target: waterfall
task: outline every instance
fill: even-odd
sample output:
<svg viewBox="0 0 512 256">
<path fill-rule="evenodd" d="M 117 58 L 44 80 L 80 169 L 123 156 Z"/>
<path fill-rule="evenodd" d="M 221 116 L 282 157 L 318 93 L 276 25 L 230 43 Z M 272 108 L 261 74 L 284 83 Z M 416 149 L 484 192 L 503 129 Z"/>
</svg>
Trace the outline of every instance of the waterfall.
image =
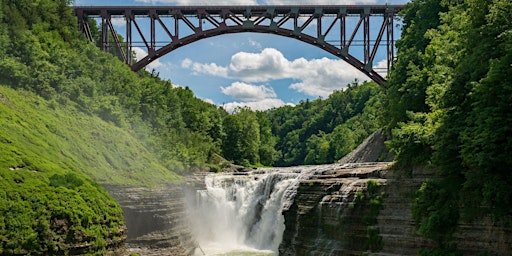
<svg viewBox="0 0 512 256">
<path fill-rule="evenodd" d="M 293 202 L 300 180 L 307 179 L 314 170 L 310 168 L 287 168 L 278 170 L 272 169 L 258 170 L 246 173 L 218 174 L 211 174 L 205 177 L 206 190 L 198 190 L 192 208 L 192 228 L 199 244 L 203 248 L 207 247 L 211 250 L 208 254 L 217 254 L 241 250 L 245 251 L 258 250 L 276 254 L 285 228 L 282 211 L 288 209 Z"/>
</svg>

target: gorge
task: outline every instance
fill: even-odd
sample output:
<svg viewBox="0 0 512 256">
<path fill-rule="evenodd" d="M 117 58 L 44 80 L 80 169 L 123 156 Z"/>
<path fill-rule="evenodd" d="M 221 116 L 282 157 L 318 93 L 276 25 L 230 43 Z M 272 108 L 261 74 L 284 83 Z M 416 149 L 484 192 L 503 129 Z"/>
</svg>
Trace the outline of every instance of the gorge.
<svg viewBox="0 0 512 256">
<path fill-rule="evenodd" d="M 310 255 L 509 255 L 512 250 L 512 177 L 509 169 L 512 164 L 512 117 L 510 113 L 512 64 L 512 2 L 508 0 L 479 0 L 457 1 L 421 0 L 410 1 L 399 16 L 404 25 L 386 87 L 366 82 L 349 84 L 347 90 L 334 92 L 326 99 L 308 100 L 266 112 L 255 112 L 245 108 L 232 114 L 195 96 L 191 90 L 159 77 L 159 72 L 133 71 L 115 56 L 101 51 L 76 30 L 77 21 L 68 0 L 0 1 L 0 255 L 211 255 L 221 251 L 250 250 L 250 254 Z M 373 131 L 379 128 L 385 130 L 387 143 L 395 158 L 389 158 L 378 132 L 357 150 L 343 157 Z M 233 164 L 249 166 L 302 166 L 283 169 L 244 168 L 216 161 L 223 157 Z M 215 81 L 208 80 L 200 85 L 208 86 Z M 97 40 L 104 34 L 94 33 Z"/>
<path fill-rule="evenodd" d="M 206 176 L 206 189 L 197 191 L 197 196 L 193 202 L 192 225 L 199 244 L 207 255 L 212 255 L 251 248 L 260 251 L 271 252 L 282 255 L 302 255 L 306 254 L 329 255 L 338 255 L 353 247 L 363 251 L 367 234 L 365 229 L 361 232 L 354 232 L 348 229 L 352 223 L 344 223 L 356 214 L 366 217 L 366 211 L 360 207 L 366 200 L 362 198 L 370 179 L 378 184 L 386 181 L 379 178 L 380 172 L 386 170 L 389 163 L 336 164 L 326 165 L 259 169 L 239 173 L 215 174 Z M 360 241 L 355 245 L 351 244 L 356 240 Z"/>
<path fill-rule="evenodd" d="M 426 168 L 412 168 L 409 173 L 393 170 L 390 162 L 373 162 L 386 155 L 382 134 L 376 132 L 357 149 L 339 162 L 334 164 L 280 168 L 259 168 L 255 169 L 239 168 L 234 171 L 216 174 L 200 173 L 188 178 L 187 184 L 181 187 L 171 187 L 157 191 L 123 191 L 124 199 L 120 200 L 125 213 L 129 234 L 127 243 L 133 252 L 145 252 L 141 255 L 191 255 L 195 251 L 195 255 L 236 255 L 243 252 L 252 255 L 417 255 L 421 249 L 434 248 L 434 242 L 418 235 L 411 212 L 411 193 L 419 189 L 424 181 L 435 176 L 435 172 Z M 462 223 L 456 237 L 460 251 L 467 255 L 490 253 L 494 255 L 507 255 L 512 247 L 512 229 L 488 219 L 471 223 Z M 186 203 L 179 199 L 184 195 Z"/>
</svg>

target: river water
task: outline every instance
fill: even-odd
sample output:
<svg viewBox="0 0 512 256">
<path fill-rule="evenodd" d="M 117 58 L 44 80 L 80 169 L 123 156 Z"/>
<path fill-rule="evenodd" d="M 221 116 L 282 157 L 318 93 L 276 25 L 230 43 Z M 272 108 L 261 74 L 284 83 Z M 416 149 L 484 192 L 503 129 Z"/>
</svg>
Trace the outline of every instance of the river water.
<svg viewBox="0 0 512 256">
<path fill-rule="evenodd" d="M 300 180 L 307 179 L 315 169 L 307 167 L 294 167 L 296 168 L 260 169 L 246 173 L 224 174 L 212 174 L 205 177 L 206 189 L 197 192 L 196 197 L 191 208 L 192 228 L 200 247 L 196 251 L 196 255 L 278 255 L 278 249 L 285 227 L 282 212 L 290 207 L 293 202 Z"/>
</svg>

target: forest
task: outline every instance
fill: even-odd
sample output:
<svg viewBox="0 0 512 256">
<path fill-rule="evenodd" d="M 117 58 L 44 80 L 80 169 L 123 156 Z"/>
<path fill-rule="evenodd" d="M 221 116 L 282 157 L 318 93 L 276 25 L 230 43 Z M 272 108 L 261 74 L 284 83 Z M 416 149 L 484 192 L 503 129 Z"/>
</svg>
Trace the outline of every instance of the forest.
<svg viewBox="0 0 512 256">
<path fill-rule="evenodd" d="M 119 206 L 97 183 L 106 184 L 156 186 L 162 182 L 180 182 L 182 175 L 199 170 L 220 171 L 228 163 L 250 166 L 283 166 L 331 163 L 341 158 L 377 129 L 384 128 L 389 135 L 388 146 L 396 157 L 394 163 L 395 169 L 408 170 L 419 165 L 437 170 L 437 178 L 428 181 L 415 193 L 413 212 L 420 234 L 437 242 L 436 251 L 423 251 L 425 255 L 458 255 L 452 236 L 460 220 L 470 220 L 490 215 L 498 221 L 510 222 L 512 211 L 511 177 L 508 172 L 512 159 L 512 115 L 509 110 L 512 100 L 512 84 L 507 80 L 512 74 L 512 3 L 508 0 L 412 0 L 400 15 L 403 28 L 401 37 L 397 42 L 397 56 L 384 87 L 368 82 L 355 81 L 344 90 L 334 92 L 325 99 L 305 100 L 296 105 L 262 111 L 240 108 L 231 113 L 195 97 L 190 89 L 173 86 L 171 81 L 161 79 L 156 73 L 143 70 L 136 73 L 112 54 L 102 52 L 79 33 L 69 0 L 0 0 L 0 233 L 0 254 L 11 254 L 65 251 L 70 241 L 52 227 L 52 220 L 66 219 L 85 244 L 95 235 L 103 238 L 95 246 L 101 253 L 110 234 L 119 233 L 123 225 Z M 73 198 L 56 205 L 52 202 L 61 197 Z M 97 216 L 95 207 L 100 207 L 106 216 Z M 47 216 L 33 222 L 35 216 Z M 80 207 L 66 207 L 74 203 Z M 12 232 L 20 228 L 24 233 Z"/>
<path fill-rule="evenodd" d="M 453 236 L 460 221 L 470 221 L 489 215 L 498 223 L 510 225 L 512 214 L 512 177 L 509 172 L 512 161 L 512 115 L 510 111 L 512 96 L 512 84 L 509 79 L 512 74 L 512 2 L 507 0 L 483 0 L 449 1 L 424 0 L 411 2 L 402 14 L 403 30 L 401 38 L 397 43 L 398 57 L 390 73 L 386 91 L 384 119 L 393 136 L 388 145 L 396 153 L 395 165 L 405 169 L 420 165 L 435 169 L 439 177 L 424 183 L 414 198 L 413 216 L 418 224 L 418 233 L 437 242 L 437 250 L 425 251 L 424 255 L 458 255 Z"/>
</svg>

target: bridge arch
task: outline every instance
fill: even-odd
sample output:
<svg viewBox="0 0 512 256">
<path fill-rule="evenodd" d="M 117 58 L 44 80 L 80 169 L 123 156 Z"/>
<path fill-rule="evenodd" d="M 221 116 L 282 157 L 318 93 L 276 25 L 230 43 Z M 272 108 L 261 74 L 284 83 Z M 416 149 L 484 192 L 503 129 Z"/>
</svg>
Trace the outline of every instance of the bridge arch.
<svg viewBox="0 0 512 256">
<path fill-rule="evenodd" d="M 277 35 L 295 39 L 320 48 L 333 55 L 342 59 L 380 85 L 384 85 L 385 80 L 373 67 L 373 61 L 384 36 L 386 44 L 388 70 L 393 60 L 394 48 L 394 27 L 393 22 L 397 13 L 403 7 L 398 5 L 362 6 L 236 6 L 174 7 L 76 7 L 75 11 L 79 21 L 79 27 L 89 40 L 93 41 L 88 24 L 88 17 L 101 17 L 101 49 L 109 51 L 111 41 L 120 53 L 122 58 L 134 71 L 138 71 L 159 58 L 183 46 L 191 44 L 200 40 L 226 34 L 253 32 Z M 148 55 L 132 64 L 131 55 L 134 39 L 134 30 L 147 48 Z M 112 22 L 112 17 L 123 17 L 126 21 L 126 42 L 120 43 Z M 363 39 L 358 43 L 363 45 L 363 59 L 358 59 L 352 54 L 353 44 L 357 35 L 362 35 Z M 168 36 L 168 42 L 162 46 L 157 46 L 157 37 L 156 24 L 160 25 L 160 32 Z M 333 30 L 339 31 L 339 46 L 332 44 L 326 39 Z M 348 32 L 346 21 L 349 16 L 358 18 L 357 24 Z M 141 19 L 147 19 L 150 25 L 149 33 L 144 33 L 139 24 Z M 316 28 L 316 36 L 303 32 L 308 26 Z M 371 34 L 370 24 L 380 24 L 378 32 Z M 193 32 L 182 36 L 179 32 L 183 26 Z M 383 17 L 380 22 L 370 22 L 370 17 Z M 204 29 L 205 22 L 209 25 L 211 29 Z M 163 17 L 171 17 L 171 23 L 168 18 L 164 22 Z M 109 41 L 109 34 L 114 39 Z"/>
</svg>

